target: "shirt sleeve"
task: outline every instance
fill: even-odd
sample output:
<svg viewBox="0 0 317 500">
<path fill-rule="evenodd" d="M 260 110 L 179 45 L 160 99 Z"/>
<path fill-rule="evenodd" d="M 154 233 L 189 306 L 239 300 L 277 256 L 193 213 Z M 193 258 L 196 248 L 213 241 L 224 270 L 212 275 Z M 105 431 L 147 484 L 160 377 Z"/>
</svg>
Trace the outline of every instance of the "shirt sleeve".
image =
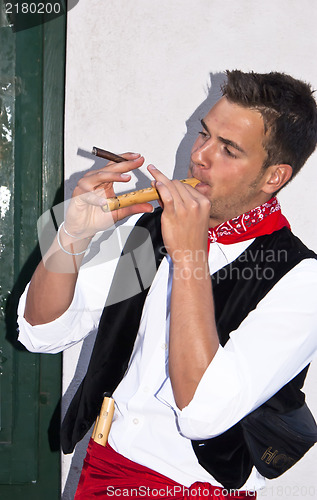
<svg viewBox="0 0 317 500">
<path fill-rule="evenodd" d="M 72 302 L 68 309 L 59 317 L 55 320 L 45 324 L 33 326 L 26 321 L 24 314 L 28 285 L 20 299 L 18 309 L 18 324 L 19 332 L 18 339 L 30 352 L 49 353 L 54 354 L 66 349 L 81 341 L 95 329 L 98 324 L 105 302 L 107 294 L 115 268 L 114 264 L 111 262 L 102 266 L 98 265 L 90 265 L 80 270 Z"/>
<path fill-rule="evenodd" d="M 85 304 L 83 295 L 77 286 L 74 297 L 71 305 L 67 311 L 54 321 L 45 324 L 33 326 L 27 322 L 23 315 L 25 307 L 26 297 L 29 285 L 28 285 L 20 299 L 18 309 L 18 340 L 31 352 L 55 354 L 77 343 L 90 333 L 94 327 L 93 315 L 85 309 Z"/>
<path fill-rule="evenodd" d="M 317 261 L 313 259 L 305 259 L 282 278 L 241 324 L 237 330 L 231 332 L 229 340 L 224 347 L 220 346 L 213 360 L 202 377 L 191 402 L 181 411 L 177 408 L 169 386 L 169 379 L 165 382 L 158 396 L 171 406 L 177 415 L 180 432 L 189 439 L 208 439 L 224 432 L 271 397 L 310 363 L 314 357 L 317 349 L 317 304 L 316 300 L 317 280 Z"/>
</svg>

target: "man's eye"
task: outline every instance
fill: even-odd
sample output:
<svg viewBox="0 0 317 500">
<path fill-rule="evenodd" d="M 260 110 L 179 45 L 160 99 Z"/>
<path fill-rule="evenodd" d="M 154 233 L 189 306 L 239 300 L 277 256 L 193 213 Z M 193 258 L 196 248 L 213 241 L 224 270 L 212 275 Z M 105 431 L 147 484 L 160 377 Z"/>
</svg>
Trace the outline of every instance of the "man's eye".
<svg viewBox="0 0 317 500">
<path fill-rule="evenodd" d="M 229 156 L 233 158 L 236 158 L 236 155 L 229 150 L 227 146 L 225 148 L 224 146 L 225 153 Z"/>
<path fill-rule="evenodd" d="M 208 133 L 204 131 L 200 131 L 199 134 L 201 136 L 205 138 L 206 138 L 210 135 Z"/>
</svg>

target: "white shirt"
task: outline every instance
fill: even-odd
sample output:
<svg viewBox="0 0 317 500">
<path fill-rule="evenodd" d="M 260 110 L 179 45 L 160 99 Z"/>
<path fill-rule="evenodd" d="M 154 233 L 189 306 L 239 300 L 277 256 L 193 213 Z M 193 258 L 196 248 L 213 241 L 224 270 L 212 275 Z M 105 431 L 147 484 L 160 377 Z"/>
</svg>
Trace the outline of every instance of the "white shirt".
<svg viewBox="0 0 317 500">
<path fill-rule="evenodd" d="M 205 439 L 219 435 L 269 398 L 311 362 L 317 349 L 317 306 L 316 301 L 317 277 L 317 261 L 313 259 L 304 260 L 283 277 L 231 335 L 225 347 L 219 347 L 215 357 L 202 378 L 191 402 L 181 411 L 176 407 L 168 373 L 169 297 L 172 271 L 169 259 L 164 258 L 152 284 L 144 306 L 139 330 L 127 373 L 115 392 L 116 410 L 108 442 L 114 449 L 128 458 L 155 470 L 188 487 L 196 481 L 208 482 L 214 485 L 219 485 L 211 475 L 199 465 L 191 445 L 191 439 Z M 74 299 L 70 308 L 57 320 L 48 324 L 31 327 L 23 318 L 25 294 L 21 297 L 19 308 L 19 339 L 29 350 L 37 352 L 58 352 L 77 342 L 87 335 L 97 324 L 105 301 L 106 289 L 112 278 L 114 265 L 110 262 L 83 268 L 79 277 Z M 254 240 L 229 245 L 212 244 L 208 255 L 211 274 L 236 259 Z M 254 468 L 250 477 L 241 489 L 248 490 L 258 489 L 264 486 L 264 480 Z"/>
</svg>

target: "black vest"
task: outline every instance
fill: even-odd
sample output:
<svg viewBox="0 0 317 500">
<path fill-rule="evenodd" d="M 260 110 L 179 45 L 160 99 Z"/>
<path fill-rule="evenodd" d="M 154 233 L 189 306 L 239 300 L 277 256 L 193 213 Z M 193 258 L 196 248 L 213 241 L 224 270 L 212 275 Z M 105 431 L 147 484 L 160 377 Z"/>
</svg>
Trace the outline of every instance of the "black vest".
<svg viewBox="0 0 317 500">
<path fill-rule="evenodd" d="M 150 287 L 143 288 L 142 283 L 151 283 L 155 274 L 154 266 L 149 266 L 149 274 L 145 276 L 143 266 L 140 292 L 122 301 L 112 303 L 118 288 L 124 286 L 126 267 L 121 257 L 118 263 L 109 295 L 100 320 L 97 336 L 86 375 L 78 389 L 67 411 L 62 425 L 61 438 L 64 453 L 71 453 L 78 441 L 82 439 L 93 423 L 100 410 L 104 391 L 113 392 L 123 377 L 128 365 L 139 326 L 143 305 Z M 258 237 L 237 259 L 220 270 L 212 276 L 212 281 L 217 329 L 221 346 L 225 345 L 231 331 L 235 330 L 246 317 L 278 281 L 299 262 L 306 258 L 317 258 L 287 227 L 268 235 Z M 215 438 L 202 441 L 192 441 L 193 448 L 199 462 L 207 471 L 227 488 L 239 488 L 244 484 L 250 473 L 253 465 L 243 438 L 242 428 L 238 423 L 223 434 Z M 145 214 L 140 218 L 125 245 L 122 256 L 132 254 L 149 245 L 143 245 L 150 236 L 157 268 L 166 254 L 162 239 L 160 221 L 161 209 L 157 209 L 153 214 Z M 264 403 L 282 411 L 286 411 L 300 407 L 304 401 L 304 395 L 301 391 L 307 371 L 307 367 L 268 401 Z M 140 235 L 136 229 L 141 227 L 147 229 Z M 140 277 L 140 272 L 136 267 L 133 271 Z M 141 260 L 148 259 L 150 255 L 144 255 Z"/>
</svg>

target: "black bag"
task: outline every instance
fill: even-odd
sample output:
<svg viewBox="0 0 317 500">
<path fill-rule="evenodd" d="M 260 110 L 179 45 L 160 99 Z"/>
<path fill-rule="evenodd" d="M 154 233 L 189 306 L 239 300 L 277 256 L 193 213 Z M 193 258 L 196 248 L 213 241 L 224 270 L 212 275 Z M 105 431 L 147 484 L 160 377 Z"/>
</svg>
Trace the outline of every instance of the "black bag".
<svg viewBox="0 0 317 500">
<path fill-rule="evenodd" d="M 317 426 L 313 416 L 305 403 L 300 408 L 284 413 L 280 413 L 268 406 L 263 405 L 244 418 L 241 422 L 245 440 L 254 464 L 259 473 L 268 479 L 272 479 L 278 477 L 286 471 L 302 458 L 307 451 L 317 442 Z"/>
</svg>

